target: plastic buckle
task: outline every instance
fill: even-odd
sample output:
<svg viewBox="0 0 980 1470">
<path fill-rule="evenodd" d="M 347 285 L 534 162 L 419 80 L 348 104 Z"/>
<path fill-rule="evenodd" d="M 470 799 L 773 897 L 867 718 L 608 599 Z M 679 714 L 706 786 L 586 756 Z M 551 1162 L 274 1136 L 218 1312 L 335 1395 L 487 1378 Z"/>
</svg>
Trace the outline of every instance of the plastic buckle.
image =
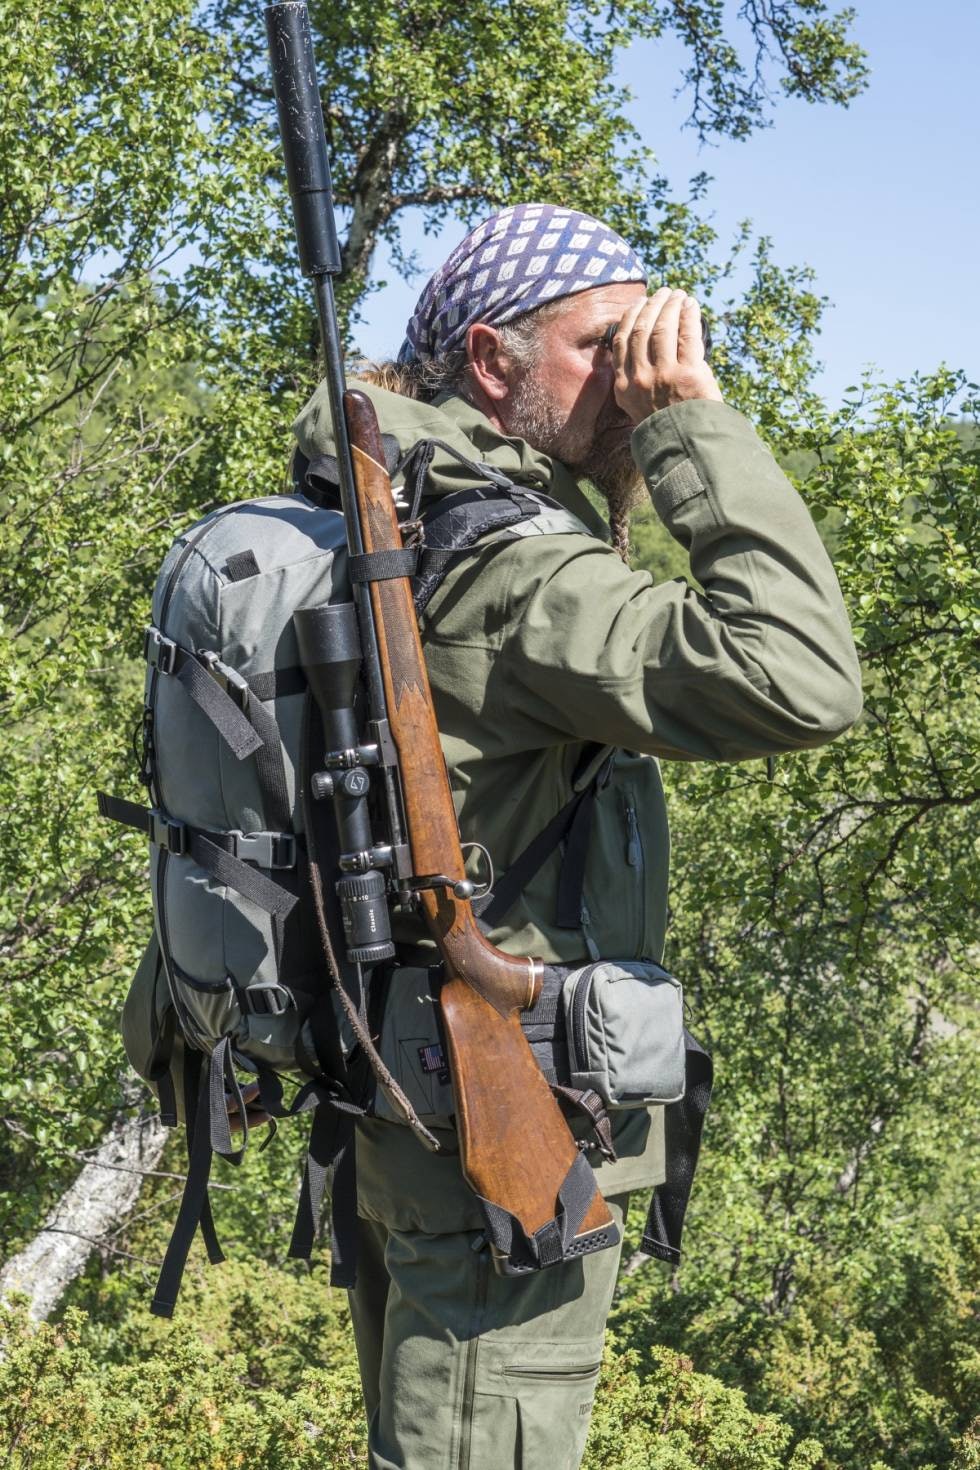
<svg viewBox="0 0 980 1470">
<path fill-rule="evenodd" d="M 171 674 L 175 667 L 177 646 L 175 641 L 165 637 L 153 624 L 144 630 L 143 656 L 148 665 L 165 674 Z"/>
<path fill-rule="evenodd" d="M 254 862 L 260 867 L 272 869 L 290 869 L 296 866 L 296 838 L 290 833 L 263 832 L 247 834 L 239 830 L 228 831 L 227 836 L 233 840 L 233 855 L 241 860 Z"/>
<path fill-rule="evenodd" d="M 221 660 L 215 651 L 200 649 L 196 653 L 197 660 L 219 686 L 244 711 L 247 707 L 250 687 L 244 677 Z"/>
<path fill-rule="evenodd" d="M 187 831 L 185 823 L 170 817 L 165 813 L 153 808 L 149 814 L 149 840 L 172 855 L 181 856 L 187 854 Z"/>
<path fill-rule="evenodd" d="M 253 1014 L 258 1015 L 278 1016 L 295 1007 L 294 998 L 289 990 L 282 986 L 273 982 L 252 985 L 245 988 L 244 995 L 247 1009 Z"/>
</svg>

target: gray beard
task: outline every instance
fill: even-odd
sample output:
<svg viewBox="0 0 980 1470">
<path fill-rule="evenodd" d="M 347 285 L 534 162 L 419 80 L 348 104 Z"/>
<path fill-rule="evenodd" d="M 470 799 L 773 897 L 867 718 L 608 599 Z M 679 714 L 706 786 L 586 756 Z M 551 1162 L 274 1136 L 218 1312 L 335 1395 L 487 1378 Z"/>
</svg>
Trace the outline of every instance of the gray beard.
<svg viewBox="0 0 980 1470">
<path fill-rule="evenodd" d="M 588 479 L 607 502 L 612 515 L 625 515 L 643 499 L 644 482 L 630 452 L 630 436 L 633 428 L 616 407 L 600 416 L 591 437 L 585 436 L 575 423 L 574 415 L 564 419 L 540 388 L 533 367 L 521 375 L 512 395 L 507 432 L 523 439 L 534 448 L 562 462 L 579 478 Z"/>
</svg>

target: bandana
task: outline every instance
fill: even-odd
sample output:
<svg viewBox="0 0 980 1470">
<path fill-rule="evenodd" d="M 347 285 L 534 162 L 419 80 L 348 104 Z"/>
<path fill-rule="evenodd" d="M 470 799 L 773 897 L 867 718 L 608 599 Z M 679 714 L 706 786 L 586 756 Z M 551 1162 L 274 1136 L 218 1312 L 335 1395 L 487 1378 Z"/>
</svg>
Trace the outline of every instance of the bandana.
<svg viewBox="0 0 980 1470">
<path fill-rule="evenodd" d="M 604 284 L 647 280 L 646 273 L 633 249 L 608 226 L 588 215 L 549 204 L 523 204 L 504 209 L 480 224 L 457 246 L 443 266 L 429 280 L 418 301 L 399 354 L 400 363 L 443 356 L 465 345 L 468 328 L 477 321 L 497 326 L 546 303 Z"/>
</svg>

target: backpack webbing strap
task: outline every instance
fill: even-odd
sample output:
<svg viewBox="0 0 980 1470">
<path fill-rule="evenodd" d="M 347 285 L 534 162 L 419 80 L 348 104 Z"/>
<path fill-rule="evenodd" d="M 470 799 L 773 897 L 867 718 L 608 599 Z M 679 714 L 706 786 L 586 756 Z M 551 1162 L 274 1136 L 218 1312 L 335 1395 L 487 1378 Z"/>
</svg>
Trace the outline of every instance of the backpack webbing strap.
<svg viewBox="0 0 980 1470">
<path fill-rule="evenodd" d="M 613 756 L 611 752 L 597 768 L 588 783 L 572 797 L 522 851 L 495 885 L 492 893 L 473 901 L 472 907 L 484 928 L 492 929 L 503 919 L 546 861 L 564 840 L 566 845 L 559 882 L 556 923 L 559 927 L 580 928 L 583 884 L 595 803 L 598 793 L 608 778 Z M 587 747 L 579 764 L 586 769 L 604 747 L 593 745 Z"/>
<path fill-rule="evenodd" d="M 640 1251 L 677 1265 L 681 1258 L 681 1234 L 699 1154 L 703 1126 L 712 1090 L 713 1066 L 711 1057 L 689 1032 L 684 1031 L 685 1050 L 686 1091 L 682 1099 L 666 1106 L 664 1111 L 666 1168 L 666 1180 L 654 1190 L 640 1246 Z"/>
<path fill-rule="evenodd" d="M 188 1145 L 188 1165 L 184 1188 L 176 1222 L 162 1265 L 150 1311 L 155 1315 L 167 1318 L 172 1317 L 188 1255 L 195 1234 L 200 1227 L 210 1262 L 219 1265 L 224 1259 L 215 1231 L 208 1193 L 208 1186 L 212 1160 L 210 1112 L 210 1070 L 200 1052 L 188 1048 L 185 1062 L 184 1083 L 186 1132 Z"/>
<path fill-rule="evenodd" d="M 244 712 L 243 703 L 249 691 L 243 678 L 216 657 L 186 649 L 151 625 L 144 632 L 144 656 L 149 667 L 159 674 L 176 677 L 194 703 L 214 726 L 237 759 L 242 760 L 259 748 L 262 738 Z"/>
<path fill-rule="evenodd" d="M 251 674 L 247 678 L 249 689 L 258 699 L 264 702 L 305 692 L 307 685 L 306 675 L 297 665 L 292 667 Z"/>
<path fill-rule="evenodd" d="M 353 1286 L 356 1270 L 356 1179 L 353 1169 L 355 1140 L 354 1115 L 349 1111 L 318 1107 L 313 1119 L 296 1217 L 287 1254 L 290 1259 L 309 1259 L 317 1232 L 327 1181 L 331 1179 L 331 1285 Z"/>
<path fill-rule="evenodd" d="M 149 666 L 159 673 L 175 676 L 239 761 L 254 754 L 266 819 L 270 826 L 287 829 L 292 821 L 280 732 L 273 716 L 261 701 L 284 692 L 299 692 L 300 686 L 293 670 L 263 674 L 250 681 L 209 652 L 190 652 L 152 626 L 146 630 L 143 650 Z"/>
<path fill-rule="evenodd" d="M 97 792 L 99 814 L 141 832 L 155 844 L 175 856 L 189 856 L 217 882 L 232 887 L 242 896 L 254 903 L 275 920 L 284 921 L 298 901 L 298 897 L 235 855 L 230 848 L 239 848 L 238 834 L 213 833 L 170 818 L 165 814 L 125 799 Z M 295 843 L 292 834 L 262 834 L 270 838 L 270 852 L 275 856 L 274 838 L 285 837 Z"/>
<path fill-rule="evenodd" d="M 249 716 L 263 744 L 256 752 L 256 773 L 261 791 L 264 815 L 268 826 L 285 830 L 292 826 L 292 810 L 288 790 L 280 731 L 273 715 L 257 697 L 249 700 Z"/>
<path fill-rule="evenodd" d="M 237 759 L 242 760 L 259 751 L 263 743 L 261 734 L 235 701 L 193 655 L 184 657 L 177 672 L 178 680 L 195 704 L 208 719 Z"/>
</svg>

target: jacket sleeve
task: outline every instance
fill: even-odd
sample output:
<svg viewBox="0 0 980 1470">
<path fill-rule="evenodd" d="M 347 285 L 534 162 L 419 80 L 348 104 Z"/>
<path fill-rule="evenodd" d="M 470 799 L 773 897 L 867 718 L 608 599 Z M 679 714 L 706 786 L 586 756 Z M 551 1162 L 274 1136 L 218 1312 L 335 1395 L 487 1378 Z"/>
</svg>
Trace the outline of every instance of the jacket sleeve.
<svg viewBox="0 0 980 1470">
<path fill-rule="evenodd" d="M 634 430 L 633 453 L 648 483 L 655 508 L 672 536 L 687 548 L 702 593 L 680 580 L 654 585 L 647 572 L 630 572 L 608 546 L 579 536 L 531 538 L 523 542 L 512 580 L 509 629 L 500 646 L 496 685 L 514 714 L 569 738 L 594 740 L 669 758 L 735 760 L 821 745 L 851 726 L 861 712 L 860 674 L 849 624 L 832 565 L 801 499 L 745 419 L 725 404 L 695 400 L 657 412 Z"/>
</svg>

